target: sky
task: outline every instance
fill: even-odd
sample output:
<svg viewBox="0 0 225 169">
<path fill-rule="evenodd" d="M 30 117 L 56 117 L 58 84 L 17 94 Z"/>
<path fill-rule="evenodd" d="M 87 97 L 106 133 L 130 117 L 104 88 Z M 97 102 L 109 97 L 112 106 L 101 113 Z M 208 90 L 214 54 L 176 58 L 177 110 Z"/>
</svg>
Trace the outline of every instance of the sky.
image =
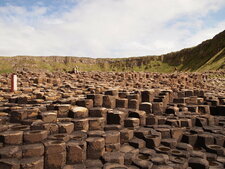
<svg viewBox="0 0 225 169">
<path fill-rule="evenodd" d="M 203 41 L 211 38 L 225 29 L 225 0 L 37 0 L 0 0 L 0 56 L 32 55 L 37 56 L 72 56 L 100 58 L 111 57 L 111 58 L 154 55 L 158 55 L 180 50 L 184 48 L 192 47 L 199 44 Z"/>
</svg>

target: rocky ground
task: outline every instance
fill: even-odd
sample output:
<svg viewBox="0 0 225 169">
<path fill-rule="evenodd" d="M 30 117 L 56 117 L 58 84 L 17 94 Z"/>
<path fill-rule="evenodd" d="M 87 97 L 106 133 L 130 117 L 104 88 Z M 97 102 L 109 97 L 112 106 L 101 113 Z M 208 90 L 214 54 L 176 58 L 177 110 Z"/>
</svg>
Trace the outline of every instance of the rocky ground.
<svg viewBox="0 0 225 169">
<path fill-rule="evenodd" d="M 184 169 L 188 168 L 199 169 L 225 168 L 225 134 L 224 130 L 225 122 L 225 71 L 214 71 L 202 73 L 174 73 L 170 74 L 126 72 L 127 73 L 103 72 L 49 73 L 17 72 L 18 78 L 18 91 L 10 92 L 10 74 L 0 74 L 0 169 L 81 169 L 85 168 L 90 169 L 136 169 L 140 168 L 153 169 Z"/>
</svg>

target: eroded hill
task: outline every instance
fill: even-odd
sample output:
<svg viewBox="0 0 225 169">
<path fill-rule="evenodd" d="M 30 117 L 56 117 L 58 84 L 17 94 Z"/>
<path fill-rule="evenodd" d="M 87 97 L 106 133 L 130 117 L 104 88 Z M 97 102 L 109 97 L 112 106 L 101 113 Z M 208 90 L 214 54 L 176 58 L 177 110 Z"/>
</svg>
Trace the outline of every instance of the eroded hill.
<svg viewBox="0 0 225 169">
<path fill-rule="evenodd" d="M 225 30 L 209 40 L 207 40 L 198 45 L 194 47 L 181 50 L 182 51 L 172 52 L 164 55 L 156 56 L 151 56 L 135 57 L 115 59 L 110 58 L 98 59 L 82 57 L 56 56 L 50 56 L 46 57 L 40 56 L 26 56 L 4 57 L 0 57 L 0 72 L 10 72 L 23 69 L 28 69 L 34 71 L 67 71 L 71 70 L 77 65 L 81 71 L 136 71 L 159 72 L 164 72 L 185 71 L 203 71 L 225 69 Z"/>
</svg>

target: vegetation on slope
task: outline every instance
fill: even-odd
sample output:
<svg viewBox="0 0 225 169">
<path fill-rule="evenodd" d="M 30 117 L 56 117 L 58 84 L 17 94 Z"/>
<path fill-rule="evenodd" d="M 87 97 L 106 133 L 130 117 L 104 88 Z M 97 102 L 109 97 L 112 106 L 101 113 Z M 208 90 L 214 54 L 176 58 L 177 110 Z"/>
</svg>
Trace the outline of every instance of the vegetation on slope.
<svg viewBox="0 0 225 169">
<path fill-rule="evenodd" d="M 199 45 L 195 47 L 184 49 L 180 51 L 167 54 L 159 56 L 152 56 L 128 58 L 123 59 L 119 61 L 119 60 L 114 61 L 112 64 L 113 67 L 116 67 L 121 70 L 128 68 L 128 69 L 132 69 L 139 71 L 145 71 L 168 72 L 172 72 L 176 70 L 181 71 L 203 71 L 212 70 L 225 69 L 225 49 L 224 51 L 225 45 L 225 30 L 212 39 L 203 42 Z"/>
<path fill-rule="evenodd" d="M 213 39 L 202 42 L 201 44 L 195 47 L 187 49 L 184 49 L 178 52 L 171 53 L 164 56 L 164 58 L 163 62 L 165 62 L 171 65 L 176 66 L 180 66 L 178 70 L 185 71 L 196 71 L 213 70 L 224 69 L 224 62 L 225 53 L 224 55 L 225 41 L 225 30 L 214 37 Z"/>
<path fill-rule="evenodd" d="M 5 57 L 0 57 L 0 73 L 5 73 L 24 69 L 30 69 L 33 71 L 51 71 L 49 72 L 58 71 L 71 71 L 76 65 L 82 71 L 115 71 L 119 72 L 123 71 L 152 72 L 159 72 L 163 73 L 174 72 L 175 70 L 182 71 L 203 71 L 212 70 L 225 69 L 225 30 L 212 39 L 203 42 L 199 45 L 195 47 L 184 49 L 180 51 L 167 54 L 159 56 L 152 56 L 136 57 L 113 59 L 108 58 L 102 59 L 85 58 L 79 57 L 65 57 L 67 56 L 59 57 L 55 56 L 45 57 L 31 57 L 27 56 Z"/>
<path fill-rule="evenodd" d="M 0 73 L 9 73 L 13 71 L 13 68 L 11 64 L 8 59 L 4 58 L 5 57 L 0 57 Z"/>
</svg>

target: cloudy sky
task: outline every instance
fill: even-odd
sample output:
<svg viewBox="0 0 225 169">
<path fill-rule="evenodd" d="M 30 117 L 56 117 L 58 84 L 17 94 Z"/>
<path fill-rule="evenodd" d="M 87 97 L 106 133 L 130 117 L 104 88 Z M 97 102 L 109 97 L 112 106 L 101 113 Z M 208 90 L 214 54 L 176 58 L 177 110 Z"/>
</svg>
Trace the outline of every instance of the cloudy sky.
<svg viewBox="0 0 225 169">
<path fill-rule="evenodd" d="M 151 55 L 167 53 L 196 45 L 207 39 L 211 38 L 218 33 L 225 30 L 225 0 L 37 0 L 0 0 L 0 56 L 29 55 L 44 56 L 53 55 L 74 56 L 97 57 L 122 57 Z"/>
</svg>

